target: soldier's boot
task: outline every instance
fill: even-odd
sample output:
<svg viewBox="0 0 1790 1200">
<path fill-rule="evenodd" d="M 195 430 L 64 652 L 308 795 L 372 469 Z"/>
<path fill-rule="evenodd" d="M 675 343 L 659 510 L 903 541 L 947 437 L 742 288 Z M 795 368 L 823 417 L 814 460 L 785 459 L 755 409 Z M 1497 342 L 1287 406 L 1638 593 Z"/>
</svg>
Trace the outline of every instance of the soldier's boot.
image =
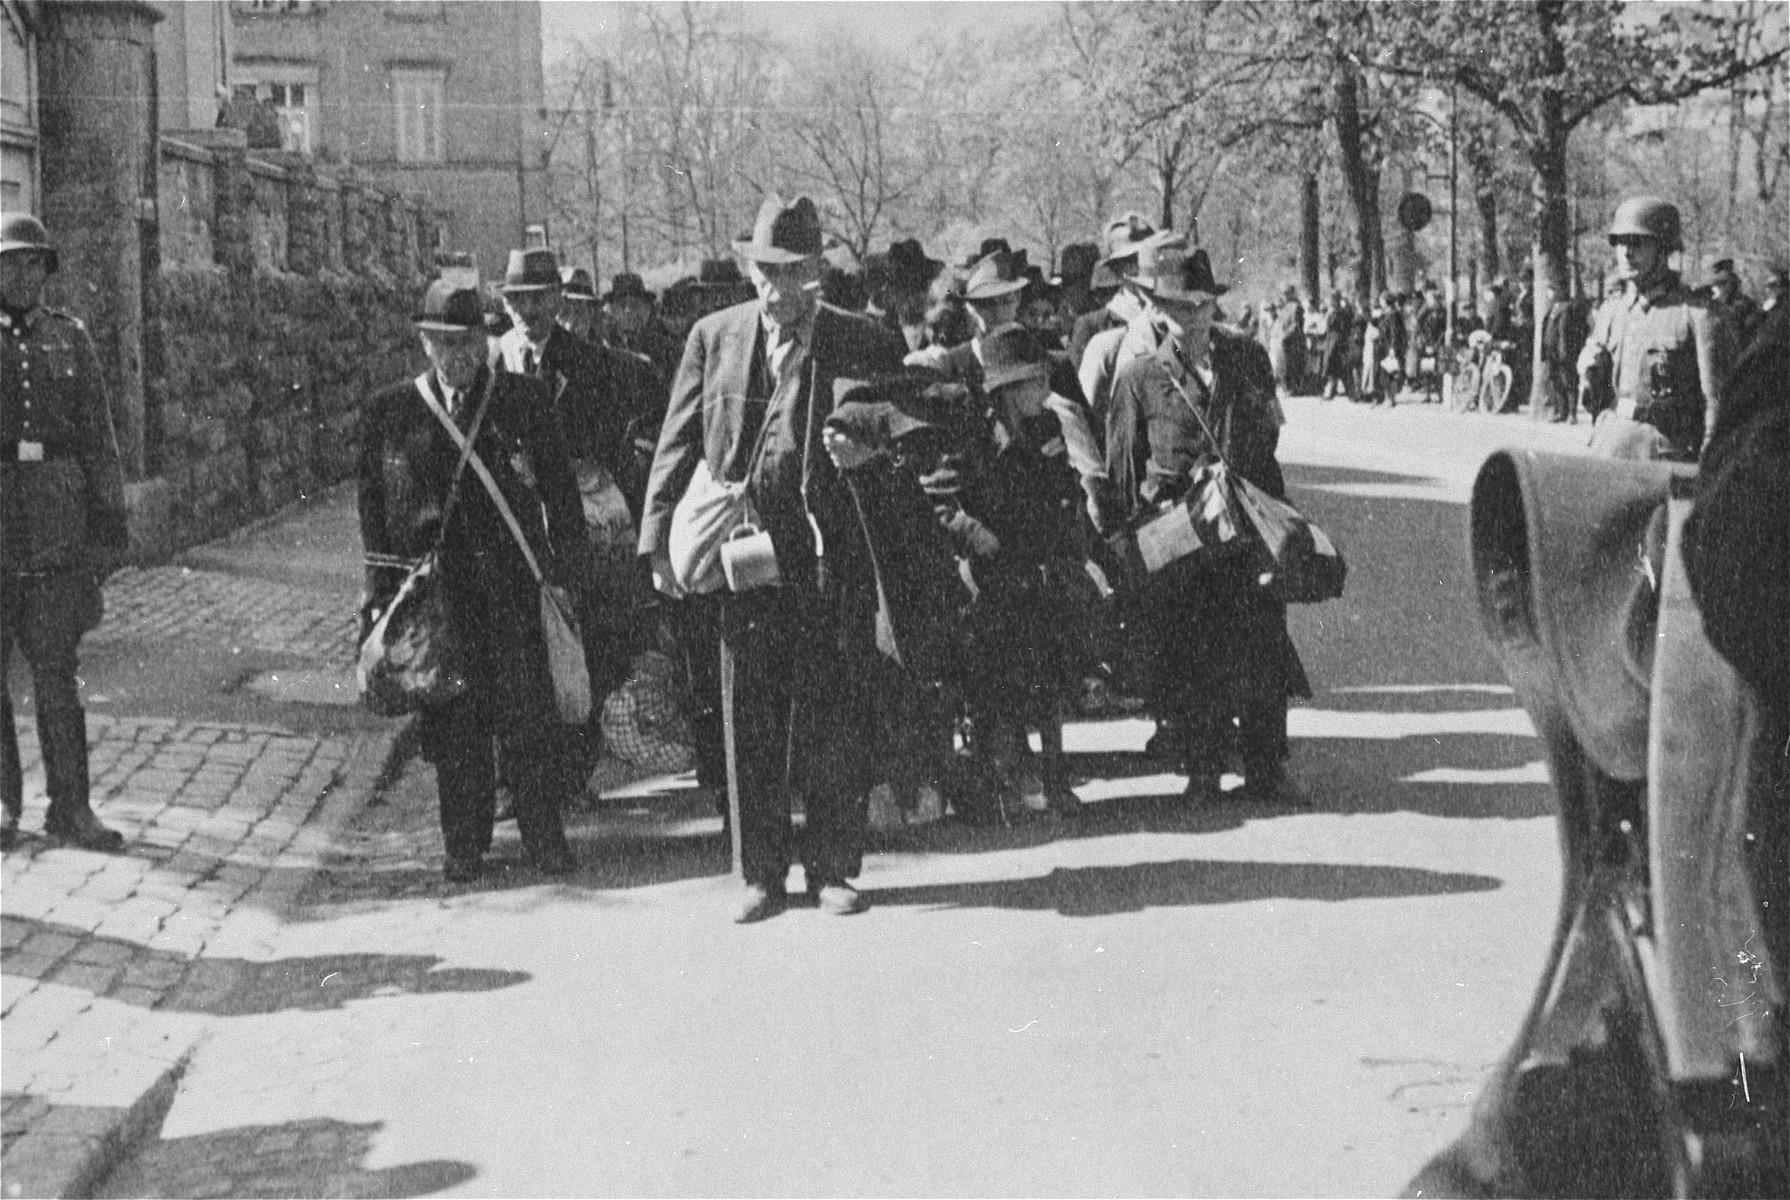
<svg viewBox="0 0 1790 1200">
<path fill-rule="evenodd" d="M 23 788 L 22 769 L 10 699 L 4 693 L 4 681 L 0 679 L 0 798 L 4 807 L 3 821 L 0 825 L 0 850 L 10 850 L 17 842 L 20 819 L 22 815 Z"/>
<path fill-rule="evenodd" d="M 91 810 L 85 711 L 79 707 L 61 710 L 39 710 L 38 721 L 49 800 L 44 829 L 48 836 L 93 851 L 112 853 L 123 849 L 124 836 L 101 823 Z"/>
<path fill-rule="evenodd" d="M 1064 751 L 1061 720 L 1045 720 L 1040 729 L 1042 752 L 1042 775 L 1044 792 L 1050 811 L 1060 817 L 1070 818 L 1080 816 L 1082 809 L 1082 803 L 1070 784 L 1068 766 Z"/>
</svg>

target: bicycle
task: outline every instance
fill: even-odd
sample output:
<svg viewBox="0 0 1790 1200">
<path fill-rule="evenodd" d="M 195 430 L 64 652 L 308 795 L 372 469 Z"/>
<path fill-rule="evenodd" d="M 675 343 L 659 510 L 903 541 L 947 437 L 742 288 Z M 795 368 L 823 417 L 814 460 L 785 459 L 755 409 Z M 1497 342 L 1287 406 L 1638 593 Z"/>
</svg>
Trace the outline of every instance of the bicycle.
<svg viewBox="0 0 1790 1200">
<path fill-rule="evenodd" d="M 1513 386 L 1514 374 L 1505 357 L 1515 349 L 1515 343 L 1507 341 L 1491 341 L 1486 345 L 1484 361 L 1480 368 L 1480 378 L 1477 400 L 1481 411 L 1492 413 L 1503 412 Z"/>
</svg>

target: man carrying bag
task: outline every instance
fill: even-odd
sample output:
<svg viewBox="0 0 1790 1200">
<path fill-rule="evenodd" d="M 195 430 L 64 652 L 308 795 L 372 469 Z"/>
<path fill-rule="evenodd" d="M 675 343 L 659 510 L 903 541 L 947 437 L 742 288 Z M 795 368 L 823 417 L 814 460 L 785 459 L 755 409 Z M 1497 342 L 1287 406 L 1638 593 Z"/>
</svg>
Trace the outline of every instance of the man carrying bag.
<svg viewBox="0 0 1790 1200">
<path fill-rule="evenodd" d="M 534 866 L 549 874 L 568 874 L 576 864 L 564 835 L 559 802 L 574 786 L 543 616 L 542 584 L 577 579 L 585 547 L 580 502 L 550 393 L 539 380 L 490 372 L 478 293 L 440 281 L 430 285 L 416 324 L 432 366 L 425 375 L 378 392 L 366 403 L 360 440 L 359 515 L 368 566 L 362 633 L 370 631 L 397 593 L 411 565 L 433 550 L 466 686 L 457 696 L 421 710 L 422 752 L 436 768 L 448 881 L 469 882 L 477 878 L 491 841 L 495 802 L 494 735 L 511 775 L 522 842 Z M 443 526 L 443 512 L 458 475 L 458 494 Z M 463 453 L 468 435 L 474 456 Z"/>
<path fill-rule="evenodd" d="M 810 897 L 826 912 L 859 912 L 865 903 L 849 882 L 861 867 L 868 757 L 864 752 L 866 658 L 875 655 L 876 589 L 871 557 L 841 469 L 822 445 L 822 423 L 834 400 L 833 380 L 899 370 L 904 344 L 899 336 L 818 301 L 823 233 L 813 203 L 804 197 L 786 205 L 774 195 L 765 199 L 752 234 L 734 245 L 750 270 L 759 298 L 707 316 L 692 330 L 674 386 L 647 489 L 640 545 L 660 592 L 680 597 L 694 577 L 673 561 L 674 527 L 687 492 L 742 484 L 758 547 L 767 542 L 774 558 L 732 578 L 781 581 L 747 590 L 721 592 L 723 701 L 729 730 L 729 776 L 737 866 L 745 885 L 735 919 L 746 923 L 775 915 L 788 905 L 784 881 L 791 858 L 790 792 L 801 794 L 806 821 L 800 852 Z"/>
<path fill-rule="evenodd" d="M 1263 561 L 1246 525 L 1251 519 L 1218 491 L 1205 494 L 1226 510 L 1215 527 L 1201 523 L 1206 505 L 1185 524 L 1185 547 L 1155 546 L 1154 567 L 1135 598 L 1154 654 L 1149 687 L 1151 710 L 1189 775 L 1187 796 L 1196 800 L 1215 799 L 1233 737 L 1240 743 L 1248 799 L 1281 804 L 1297 798 L 1285 775 L 1287 699 L 1310 691 L 1287 629 L 1284 602 L 1262 583 Z M 1278 438 L 1272 365 L 1260 344 L 1213 325 L 1218 286 L 1205 252 L 1161 245 L 1146 252 L 1139 280 L 1169 332 L 1157 350 L 1124 363 L 1115 384 L 1108 428 L 1108 465 L 1116 507 L 1103 533 L 1132 524 L 1160 507 L 1181 505 L 1222 463 L 1273 498 L 1284 497 L 1285 487 L 1275 453 Z M 1194 550 L 1215 542 L 1227 549 L 1216 554 Z"/>
</svg>

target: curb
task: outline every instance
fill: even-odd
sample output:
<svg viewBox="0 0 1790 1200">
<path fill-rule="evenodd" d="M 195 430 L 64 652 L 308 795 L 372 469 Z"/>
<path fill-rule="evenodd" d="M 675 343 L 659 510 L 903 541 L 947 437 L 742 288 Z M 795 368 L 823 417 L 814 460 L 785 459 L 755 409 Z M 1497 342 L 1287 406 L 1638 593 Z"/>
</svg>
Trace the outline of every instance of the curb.
<svg viewBox="0 0 1790 1200">
<path fill-rule="evenodd" d="M 173 1103 L 196 1041 L 126 1109 L 73 1106 L 57 1109 L 8 1148 L 4 1195 L 8 1197 L 84 1198 L 92 1195 L 135 1149 L 158 1131 Z"/>
</svg>

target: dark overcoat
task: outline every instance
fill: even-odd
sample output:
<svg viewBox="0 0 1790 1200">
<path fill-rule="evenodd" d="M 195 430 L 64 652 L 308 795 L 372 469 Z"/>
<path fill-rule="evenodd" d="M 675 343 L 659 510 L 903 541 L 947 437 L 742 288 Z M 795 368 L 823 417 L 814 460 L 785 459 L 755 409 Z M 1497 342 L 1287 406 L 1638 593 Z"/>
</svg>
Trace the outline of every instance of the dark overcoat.
<svg viewBox="0 0 1790 1200">
<path fill-rule="evenodd" d="M 440 573 L 460 635 L 477 650 L 473 686 L 486 691 L 505 721 L 524 731 L 531 722 L 552 722 L 553 700 L 540 624 L 538 586 L 516 541 L 482 484 L 470 468 L 460 478 L 458 496 L 443 535 L 442 518 L 460 451 L 420 396 L 413 380 L 374 393 L 363 409 L 359 451 L 358 506 L 363 547 L 368 556 L 366 617 L 389 602 L 405 572 L 379 562 L 422 559 L 440 542 Z M 532 378 L 482 370 L 455 422 L 468 429 L 487 380 L 493 395 L 475 446 L 520 524 L 538 564 L 552 578 L 575 579 L 581 569 L 585 534 L 581 507 L 562 431 L 545 384 Z"/>
<path fill-rule="evenodd" d="M 639 547 L 641 555 L 661 554 L 667 546 L 672 516 L 700 458 L 715 478 L 738 482 L 746 476 L 766 405 L 748 396 L 770 396 L 761 303 L 755 300 L 705 316 L 691 331 L 673 388 L 646 491 Z M 863 378 L 901 370 L 905 342 L 868 320 L 821 303 L 815 315 L 807 362 L 806 403 L 821 409 L 790 414 L 792 425 L 804 441 L 809 483 L 807 503 L 821 529 L 830 585 L 859 591 L 874 586 L 862 525 L 851 493 L 821 443 L 824 416 L 833 410 L 835 378 Z M 808 526 L 802 497 L 784 488 L 773 494 L 754 488 L 752 498 L 772 536 L 784 580 L 813 589 L 818 583 L 813 532 Z"/>
<path fill-rule="evenodd" d="M 1214 327 L 1211 352 L 1212 384 L 1208 390 L 1179 360 L 1174 341 L 1124 364 L 1116 381 L 1108 429 L 1108 469 L 1113 482 L 1115 525 L 1187 494 L 1194 471 L 1222 456 L 1234 470 L 1272 496 L 1285 497 L 1285 484 L 1275 454 L 1279 429 L 1273 414 L 1274 382 L 1266 351 L 1255 341 Z M 1198 688 L 1209 706 L 1234 713 L 1310 692 L 1304 672 L 1286 629 L 1285 607 L 1257 582 L 1252 565 L 1234 558 L 1214 567 L 1196 566 L 1197 556 L 1166 567 L 1146 585 L 1142 599 L 1159 643 L 1155 648 L 1159 668 L 1175 677 L 1158 688 Z M 1216 445 L 1190 407 L 1190 399 L 1219 438 Z"/>
</svg>

